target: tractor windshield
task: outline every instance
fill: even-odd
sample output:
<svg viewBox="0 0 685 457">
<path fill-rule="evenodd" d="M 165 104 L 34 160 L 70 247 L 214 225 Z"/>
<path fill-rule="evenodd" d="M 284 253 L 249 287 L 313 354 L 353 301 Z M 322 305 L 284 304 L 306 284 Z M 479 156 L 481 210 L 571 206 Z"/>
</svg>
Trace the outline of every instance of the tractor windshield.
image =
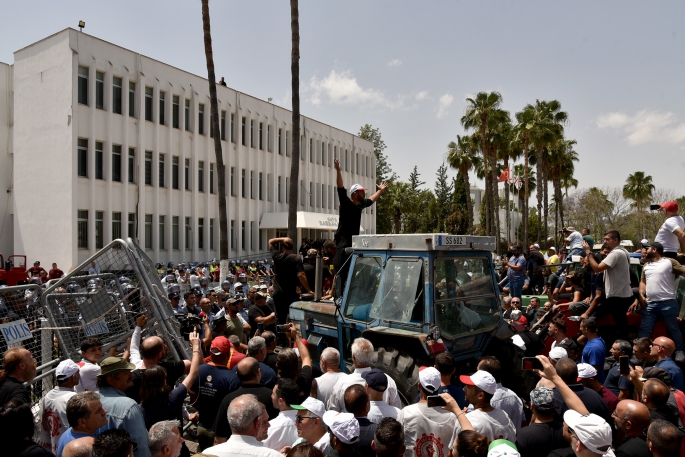
<svg viewBox="0 0 685 457">
<path fill-rule="evenodd" d="M 348 293 L 348 297 L 344 315 L 347 318 L 365 321 L 369 321 L 369 311 L 376 298 L 380 282 L 382 264 L 380 258 L 376 257 L 356 257 L 353 271 L 349 278 L 350 283 Z"/>
<path fill-rule="evenodd" d="M 423 273 L 423 262 L 421 258 L 391 258 L 387 262 L 383 277 L 381 290 L 375 300 L 370 312 L 370 317 L 390 321 L 406 323 L 413 321 L 423 323 L 423 304 L 424 300 Z"/>
<path fill-rule="evenodd" d="M 491 267 L 489 259 L 485 257 L 445 257 L 436 259 L 434 273 L 434 289 L 436 321 L 443 335 L 448 338 L 454 338 L 461 334 L 491 330 L 498 324 L 500 317 L 497 306 L 497 299 L 491 273 Z"/>
</svg>

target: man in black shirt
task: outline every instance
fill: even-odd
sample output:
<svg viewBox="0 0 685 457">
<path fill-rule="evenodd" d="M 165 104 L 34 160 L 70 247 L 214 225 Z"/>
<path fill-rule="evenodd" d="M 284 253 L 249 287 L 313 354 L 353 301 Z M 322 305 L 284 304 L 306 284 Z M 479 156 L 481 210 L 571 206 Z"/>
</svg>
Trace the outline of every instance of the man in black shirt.
<svg viewBox="0 0 685 457">
<path fill-rule="evenodd" d="M 544 287 L 544 279 L 542 273 L 543 267 L 547 264 L 543 254 L 540 251 L 539 245 L 535 244 L 530 246 L 530 259 L 533 264 L 533 275 L 531 278 L 531 288 L 536 291 L 541 294 Z"/>
<path fill-rule="evenodd" d="M 617 433 L 615 440 L 617 448 L 615 452 L 617 457 L 651 457 L 645 438 L 645 434 L 650 422 L 650 413 L 648 407 L 641 403 L 633 400 L 623 400 L 618 403 L 613 415 Z"/>
<path fill-rule="evenodd" d="M 362 213 L 364 209 L 370 206 L 377 201 L 388 186 L 385 182 L 376 186 L 378 190 L 366 200 L 365 188 L 358 184 L 351 185 L 349 198 L 343 182 L 342 173 L 339 159 L 335 159 L 334 164 L 337 175 L 336 179 L 339 202 L 339 223 L 334 238 L 337 248 L 337 250 L 334 262 L 336 274 L 339 275 L 343 286 L 346 280 L 347 272 L 349 264 L 345 264 L 349 256 L 345 254 L 345 247 L 352 247 L 352 236 L 359 235 L 359 231 Z"/>
<path fill-rule="evenodd" d="M 297 287 L 301 284 L 310 295 L 312 292 L 304 271 L 301 258 L 297 255 L 292 253 L 293 247 L 293 241 L 289 238 L 286 237 L 282 238 L 275 238 L 269 240 L 270 251 L 274 262 L 273 267 L 276 274 L 273 280 L 274 295 L 273 295 L 277 324 L 282 325 L 286 323 L 290 304 L 298 299 Z M 279 250 L 279 242 L 281 246 Z"/>
<path fill-rule="evenodd" d="M 546 457 L 550 452 L 554 450 L 568 447 L 568 443 L 563 436 L 563 423 L 559 421 L 554 420 L 554 391 L 547 387 L 536 387 L 530 394 L 531 401 L 530 403 L 533 414 L 533 421 L 528 427 L 524 427 L 519 430 L 517 434 L 516 445 L 521 457 Z"/>
<path fill-rule="evenodd" d="M 266 304 L 266 295 L 260 292 L 255 294 L 255 302 L 248 310 L 249 326 L 254 329 L 257 329 L 259 324 L 263 324 L 265 330 L 275 332 L 276 328 L 275 324 L 276 320 L 276 314 Z"/>
<path fill-rule="evenodd" d="M 576 363 L 572 360 L 568 358 L 562 358 L 557 363 L 555 368 L 559 376 L 580 399 L 590 413 L 597 415 L 609 423 L 611 421 L 609 409 L 607 405 L 598 393 L 590 389 L 584 388 L 584 386 L 578 382 L 578 369 Z M 555 419 L 561 421 L 565 412 L 569 409 L 559 391 L 555 389 L 554 394 L 555 406 L 556 410 Z"/>
<path fill-rule="evenodd" d="M 227 413 L 228 408 L 232 400 L 244 394 L 252 394 L 256 396 L 259 401 L 265 405 L 269 416 L 269 421 L 278 416 L 279 411 L 273 407 L 273 403 L 271 397 L 273 390 L 265 387 L 261 382 L 261 372 L 259 368 L 259 362 L 255 359 L 251 357 L 246 357 L 237 364 L 235 371 L 241 383 L 241 387 L 225 396 L 219 405 L 213 427 L 215 434 L 214 442 L 217 444 L 224 442 L 231 436 L 231 430 L 228 422 Z"/>
<path fill-rule="evenodd" d="M 168 348 L 166 344 L 160 337 L 154 336 L 150 336 L 141 341 L 140 347 L 140 355 L 142 362 L 139 368 L 132 371 L 134 376 L 132 386 L 125 390 L 126 396 L 140 403 L 140 385 L 142 381 L 142 377 L 145 369 L 158 365 L 164 367 L 167 373 L 166 381 L 168 386 L 173 386 L 179 378 L 190 371 L 190 361 L 186 360 L 185 361 L 165 360 L 168 354 Z"/>
<path fill-rule="evenodd" d="M 11 348 L 4 353 L 3 360 L 3 368 L 0 372 L 0 405 L 4 405 L 11 400 L 18 399 L 25 403 L 30 404 L 30 397 L 29 390 L 24 386 L 24 382 L 30 382 L 35 378 L 37 365 L 36 361 L 30 352 L 23 348 Z"/>
</svg>

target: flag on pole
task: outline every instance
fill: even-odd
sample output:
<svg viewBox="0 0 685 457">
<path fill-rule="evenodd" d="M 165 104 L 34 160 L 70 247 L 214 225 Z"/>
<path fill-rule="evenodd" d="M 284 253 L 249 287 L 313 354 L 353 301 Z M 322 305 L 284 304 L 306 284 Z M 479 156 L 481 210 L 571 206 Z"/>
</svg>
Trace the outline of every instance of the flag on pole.
<svg viewBox="0 0 685 457">
<path fill-rule="evenodd" d="M 509 168 L 507 167 L 501 174 L 498 179 L 498 183 L 505 182 L 507 182 L 509 179 Z"/>
</svg>

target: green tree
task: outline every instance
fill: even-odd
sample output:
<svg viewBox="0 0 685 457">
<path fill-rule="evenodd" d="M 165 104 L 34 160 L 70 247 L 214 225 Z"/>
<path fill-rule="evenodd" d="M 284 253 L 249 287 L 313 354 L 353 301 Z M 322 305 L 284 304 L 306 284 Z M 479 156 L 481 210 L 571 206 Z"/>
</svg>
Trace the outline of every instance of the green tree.
<svg viewBox="0 0 685 457">
<path fill-rule="evenodd" d="M 457 142 L 452 141 L 448 145 L 447 161 L 452 168 L 458 170 L 459 174 L 463 177 L 461 181 L 465 187 L 464 192 L 466 200 L 467 216 L 467 228 L 463 233 L 467 234 L 472 232 L 473 224 L 473 206 L 470 197 L 470 186 L 469 171 L 478 163 L 480 163 L 480 158 L 478 157 L 477 148 L 471 136 L 461 136 L 457 135 Z"/>
<path fill-rule="evenodd" d="M 453 191 L 449 207 L 450 213 L 447 222 L 447 232 L 454 234 L 465 234 L 470 233 L 472 225 L 469 221 L 471 220 L 473 211 L 466 206 L 470 204 L 470 199 L 467 200 L 467 194 L 464 174 L 459 173 L 455 178 L 452 185 Z"/>
<path fill-rule="evenodd" d="M 498 110 L 502 102 L 502 97 L 500 93 L 496 92 L 479 92 L 475 97 L 466 99 L 467 105 L 465 114 L 461 119 L 462 126 L 466 129 L 476 129 L 481 140 L 481 153 L 483 154 L 485 175 L 486 227 L 485 227 L 486 233 L 491 235 L 496 233 L 495 220 L 495 202 L 496 178 L 494 184 L 492 178 L 491 170 L 495 165 L 496 159 L 490 156 L 487 144 L 487 132 L 489 120 L 496 110 Z"/>
<path fill-rule="evenodd" d="M 453 187 L 453 183 L 447 175 L 447 167 L 444 162 L 443 162 L 436 172 L 436 181 L 434 191 L 433 208 L 433 212 L 436 224 L 431 231 L 436 232 L 446 232 L 449 217 L 451 211 L 450 204 L 452 197 Z"/>
<path fill-rule="evenodd" d="M 652 181 L 652 177 L 641 171 L 638 171 L 630 175 L 629 175 L 622 190 L 625 198 L 633 200 L 637 211 L 638 217 L 640 221 L 640 232 L 642 237 L 645 238 L 643 218 L 645 203 L 651 200 L 655 187 Z"/>
<path fill-rule="evenodd" d="M 290 0 L 291 18 L 291 80 L 292 102 L 292 138 L 290 183 L 288 209 L 288 236 L 292 239 L 294 243 L 297 243 L 297 213 L 299 181 L 300 149 L 300 97 L 299 64 L 300 54 L 299 15 L 298 0 Z"/>
<path fill-rule="evenodd" d="M 218 195 L 219 217 L 219 229 L 220 239 L 219 241 L 220 259 L 228 259 L 229 254 L 228 245 L 228 231 L 225 168 L 223 161 L 222 147 L 219 134 L 214 134 L 214 147 L 217 166 Z M 216 88 L 216 79 L 211 36 L 210 17 L 208 0 L 201 0 L 204 42 L 210 94 L 211 120 L 213 132 L 219 132 L 218 109 L 218 104 Z"/>
<path fill-rule="evenodd" d="M 425 203 L 425 199 L 420 188 L 426 183 L 421 180 L 416 164 L 411 174 L 410 175 L 408 184 L 409 200 L 408 199 L 409 207 L 403 212 L 407 215 L 404 226 L 404 233 L 421 233 L 420 227 L 422 226 L 422 216 L 426 217 L 424 211 L 428 209 L 428 206 L 419 207 L 423 203 Z"/>
<path fill-rule="evenodd" d="M 386 145 L 382 139 L 380 130 L 377 128 L 373 128 L 370 124 L 366 124 L 360 128 L 359 135 L 362 138 L 372 142 L 374 146 L 374 153 L 376 157 L 376 184 L 387 182 L 389 186 L 386 194 L 376 202 L 376 232 L 382 234 L 393 232 L 393 214 L 394 212 L 391 200 L 388 195 L 388 191 L 392 191 L 392 185 L 397 180 L 397 176 L 392 170 L 390 165 L 384 152 Z"/>
</svg>

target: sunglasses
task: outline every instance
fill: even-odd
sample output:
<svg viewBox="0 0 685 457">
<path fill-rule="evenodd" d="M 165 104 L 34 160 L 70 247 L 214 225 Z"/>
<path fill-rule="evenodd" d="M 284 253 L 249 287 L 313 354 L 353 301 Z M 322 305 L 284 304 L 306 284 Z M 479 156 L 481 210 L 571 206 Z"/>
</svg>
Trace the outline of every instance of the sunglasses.
<svg viewBox="0 0 685 457">
<path fill-rule="evenodd" d="M 296 421 L 297 423 L 301 423 L 306 419 L 315 419 L 318 417 L 304 416 L 296 416 Z"/>
</svg>

